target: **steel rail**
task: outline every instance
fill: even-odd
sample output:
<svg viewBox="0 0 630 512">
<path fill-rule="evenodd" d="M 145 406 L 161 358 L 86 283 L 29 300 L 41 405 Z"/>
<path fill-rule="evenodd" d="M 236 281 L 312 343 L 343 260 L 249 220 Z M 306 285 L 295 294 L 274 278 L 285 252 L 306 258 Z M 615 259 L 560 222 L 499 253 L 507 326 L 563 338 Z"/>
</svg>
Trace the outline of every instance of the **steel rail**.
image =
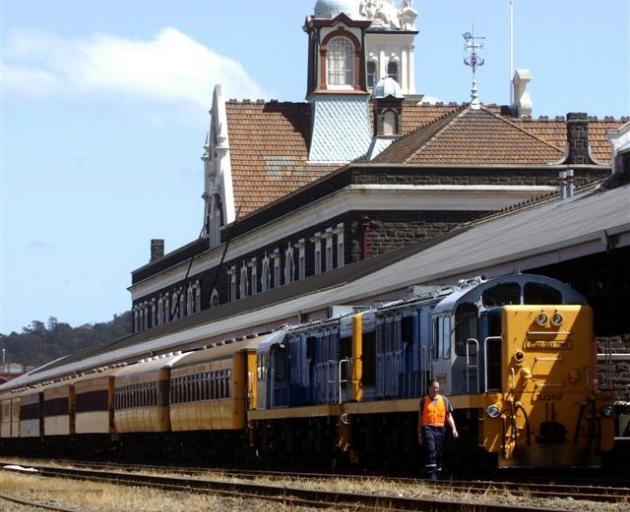
<svg viewBox="0 0 630 512">
<path fill-rule="evenodd" d="M 0 500 L 8 501 L 13 503 L 51 511 L 56 512 L 76 512 L 76 509 L 70 509 L 54 505 L 46 504 L 41 503 L 36 501 L 26 500 L 22 498 L 17 498 L 7 495 L 3 493 L 0 493 Z"/>
<path fill-rule="evenodd" d="M 507 510 L 531 510 L 544 511 L 559 510 L 557 505 L 552 508 L 541 506 L 522 506 L 514 504 L 484 503 L 447 497 L 441 492 L 437 501 L 432 497 L 427 498 L 386 494 L 373 494 L 362 492 L 349 492 L 318 490 L 280 484 L 203 479 L 191 479 L 183 477 L 170 477 L 106 471 L 39 466 L 36 474 L 47 477 L 59 477 L 111 483 L 121 485 L 145 486 L 170 491 L 181 491 L 213 494 L 222 496 L 269 500 L 288 503 L 294 506 L 348 506 L 356 508 L 358 505 L 365 508 L 386 507 L 397 510 L 432 510 L 437 512 L 447 510 L 463 510 L 470 508 L 492 512 L 503 512 Z M 469 485 L 463 490 L 470 492 L 475 490 Z"/>
<path fill-rule="evenodd" d="M 129 465 L 124 463 L 76 461 L 67 460 L 61 462 L 80 467 L 103 469 L 108 468 L 126 471 L 169 471 L 176 474 L 205 475 L 213 473 L 249 480 L 264 477 L 273 477 L 290 480 L 328 480 L 332 479 L 345 480 L 358 480 L 368 478 L 380 478 L 387 482 L 411 485 L 418 484 L 444 488 L 451 491 L 458 491 L 470 493 L 484 493 L 490 490 L 497 492 L 509 492 L 515 496 L 524 495 L 543 498 L 554 497 L 589 500 L 603 502 L 630 501 L 630 479 L 623 480 L 624 485 L 603 484 L 596 485 L 590 477 L 586 480 L 577 480 L 562 482 L 534 482 L 522 480 L 444 480 L 433 482 L 417 478 L 403 477 L 388 477 L 384 475 L 368 474 L 345 474 L 279 471 L 259 469 L 185 467 L 138 464 Z"/>
</svg>

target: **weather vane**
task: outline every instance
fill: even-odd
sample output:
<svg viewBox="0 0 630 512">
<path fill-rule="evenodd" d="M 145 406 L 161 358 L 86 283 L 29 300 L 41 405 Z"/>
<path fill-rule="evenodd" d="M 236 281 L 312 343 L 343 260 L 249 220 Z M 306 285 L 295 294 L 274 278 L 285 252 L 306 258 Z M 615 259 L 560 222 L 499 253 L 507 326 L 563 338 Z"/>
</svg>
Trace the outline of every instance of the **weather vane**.
<svg viewBox="0 0 630 512">
<path fill-rule="evenodd" d="M 484 45 L 482 41 L 486 37 L 479 36 L 475 36 L 473 24 L 472 32 L 463 33 L 463 37 L 465 41 L 464 50 L 470 52 L 470 58 L 464 58 L 464 63 L 468 66 L 472 68 L 471 106 L 474 109 L 480 109 L 480 104 L 476 80 L 476 70 L 485 64 L 485 60 L 480 58 L 478 55 L 479 50 L 483 49 Z"/>
</svg>

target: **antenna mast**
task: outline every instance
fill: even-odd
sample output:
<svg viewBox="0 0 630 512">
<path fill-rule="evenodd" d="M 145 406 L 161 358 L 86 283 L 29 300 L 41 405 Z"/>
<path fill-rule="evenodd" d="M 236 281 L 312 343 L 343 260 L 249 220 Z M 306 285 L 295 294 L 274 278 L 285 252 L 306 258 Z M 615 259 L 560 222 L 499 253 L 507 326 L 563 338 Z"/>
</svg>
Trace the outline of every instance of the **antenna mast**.
<svg viewBox="0 0 630 512">
<path fill-rule="evenodd" d="M 471 105 L 471 109 L 478 110 L 480 107 L 476 78 L 476 70 L 485 64 L 485 60 L 478 57 L 478 50 L 483 49 L 484 45 L 481 41 L 486 39 L 485 37 L 479 36 L 475 36 L 473 24 L 472 32 L 467 32 L 462 35 L 465 41 L 464 50 L 471 53 L 470 57 L 464 59 L 464 63 L 472 69 Z"/>
<path fill-rule="evenodd" d="M 511 83 L 514 76 L 514 0 L 509 0 L 510 16 L 510 20 L 509 35 L 510 39 L 509 46 L 510 72 L 509 82 L 510 96 L 510 105 L 513 105 L 514 101 L 514 92 Z"/>
</svg>

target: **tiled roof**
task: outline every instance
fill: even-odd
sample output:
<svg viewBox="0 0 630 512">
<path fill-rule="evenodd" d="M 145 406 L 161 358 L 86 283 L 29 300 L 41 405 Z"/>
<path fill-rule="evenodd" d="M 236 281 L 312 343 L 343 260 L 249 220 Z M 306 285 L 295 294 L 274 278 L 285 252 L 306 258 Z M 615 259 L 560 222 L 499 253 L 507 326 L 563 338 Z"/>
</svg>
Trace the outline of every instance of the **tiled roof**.
<svg viewBox="0 0 630 512">
<path fill-rule="evenodd" d="M 400 163 L 436 165 L 519 165 L 536 165 L 556 162 L 561 159 L 563 152 L 561 148 L 557 147 L 484 108 L 477 110 L 467 108 L 447 114 L 435 123 L 415 131 L 393 144 L 373 161 L 383 163 Z"/>
<path fill-rule="evenodd" d="M 450 113 L 460 110 L 464 106 L 455 103 L 449 104 L 439 104 L 435 105 L 425 104 L 417 105 L 404 103 L 402 113 L 402 124 L 403 136 L 422 127 L 430 124 Z"/>
<path fill-rule="evenodd" d="M 514 119 L 512 122 L 533 134 L 549 142 L 553 145 L 564 149 L 566 142 L 566 123 L 563 118 L 558 120 L 536 119 L 528 119 L 518 120 Z M 608 130 L 618 128 L 624 123 L 621 121 L 597 120 L 590 120 L 588 124 L 589 130 L 589 142 L 592 154 L 595 159 L 600 162 L 609 165 L 611 162 L 611 147 L 607 137 Z"/>
<path fill-rule="evenodd" d="M 374 161 L 382 163 L 410 163 L 444 165 L 472 164 L 477 165 L 506 164 L 537 165 L 561 160 L 566 143 L 566 123 L 563 118 L 550 119 L 518 119 L 500 115 L 500 106 L 487 106 L 476 112 L 457 104 L 418 105 L 405 102 L 402 113 L 403 137 L 380 154 Z M 340 167 L 336 164 L 317 164 L 308 162 L 311 125 L 311 104 L 297 103 L 231 101 L 226 104 L 231 152 L 232 171 L 236 211 L 242 217 L 302 187 Z M 606 119 L 589 121 L 589 139 L 595 159 L 605 164 L 610 164 L 610 145 L 607 139 L 607 130 L 620 127 L 623 121 Z"/>
<path fill-rule="evenodd" d="M 255 103 L 245 102 L 239 103 L 230 101 L 226 104 L 235 205 L 239 216 L 243 216 L 290 192 L 295 190 L 334 170 L 338 165 L 307 164 L 310 126 L 310 105 L 306 103 Z"/>
</svg>

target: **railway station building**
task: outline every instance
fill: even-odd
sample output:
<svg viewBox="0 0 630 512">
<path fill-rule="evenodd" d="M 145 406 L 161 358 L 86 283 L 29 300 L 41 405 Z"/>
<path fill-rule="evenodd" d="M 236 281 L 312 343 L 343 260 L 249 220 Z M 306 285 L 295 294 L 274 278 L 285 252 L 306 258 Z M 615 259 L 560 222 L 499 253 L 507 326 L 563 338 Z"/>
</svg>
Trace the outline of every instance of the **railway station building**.
<svg viewBox="0 0 630 512">
<path fill-rule="evenodd" d="M 516 70 L 513 105 L 482 104 L 474 95 L 468 104 L 426 102 L 416 78 L 414 41 L 418 37 L 417 14 L 412 2 L 385 2 L 377 9 L 374 2 L 354 0 L 318 0 L 304 24 L 308 66 L 304 103 L 256 100 L 232 100 L 219 84 L 214 90 L 207 136 L 203 151 L 203 234 L 188 244 L 165 254 L 163 240 L 151 240 L 151 261 L 132 271 L 131 291 L 135 333 L 141 333 L 217 308 L 251 308 L 252 298 L 267 295 L 290 297 L 326 283 L 346 267 L 375 268 L 389 254 L 394 256 L 497 216 L 591 188 L 602 182 L 621 183 L 628 164 L 624 141 L 628 134 L 627 119 L 595 119 L 584 113 L 569 113 L 564 117 L 531 117 L 532 101 L 526 89 L 530 76 L 526 70 Z M 594 300 L 610 301 L 609 288 L 615 288 L 616 298 L 628 297 L 627 249 L 620 246 L 615 236 L 603 234 L 608 249 L 600 256 L 571 254 L 572 266 L 545 260 L 532 268 L 567 281 Z M 602 331 L 606 335 L 624 329 L 622 325 Z"/>
</svg>

